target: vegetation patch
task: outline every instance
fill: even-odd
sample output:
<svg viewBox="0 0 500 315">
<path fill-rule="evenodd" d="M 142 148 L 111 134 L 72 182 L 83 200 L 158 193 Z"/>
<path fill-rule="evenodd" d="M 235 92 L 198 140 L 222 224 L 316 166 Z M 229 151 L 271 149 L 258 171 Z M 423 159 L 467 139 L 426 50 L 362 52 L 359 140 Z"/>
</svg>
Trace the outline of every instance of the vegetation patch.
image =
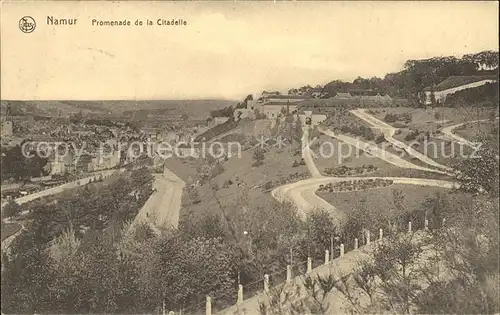
<svg viewBox="0 0 500 315">
<path fill-rule="evenodd" d="M 389 186 L 393 184 L 393 180 L 377 179 L 368 179 L 364 180 L 351 180 L 341 181 L 333 183 L 329 183 L 325 185 L 320 185 L 318 191 L 321 192 L 341 192 L 358 191 L 371 189 Z"/>
<path fill-rule="evenodd" d="M 325 168 L 325 174 L 329 175 L 338 176 L 355 176 L 369 174 L 378 171 L 378 168 L 373 165 L 374 164 L 371 164 L 367 165 L 363 165 L 354 167 L 350 167 L 345 165 L 342 165 L 338 167 L 330 168 Z"/>
</svg>

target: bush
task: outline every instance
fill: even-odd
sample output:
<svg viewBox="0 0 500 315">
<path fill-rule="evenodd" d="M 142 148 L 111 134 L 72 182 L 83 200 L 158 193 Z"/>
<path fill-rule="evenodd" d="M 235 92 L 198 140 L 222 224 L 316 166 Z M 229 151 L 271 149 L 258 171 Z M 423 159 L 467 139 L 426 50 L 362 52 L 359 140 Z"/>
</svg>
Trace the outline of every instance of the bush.
<svg viewBox="0 0 500 315">
<path fill-rule="evenodd" d="M 411 134 L 407 134 L 404 138 L 405 141 L 412 141 L 416 139 L 416 135 L 413 133 L 409 133 Z"/>
<path fill-rule="evenodd" d="M 397 121 L 398 119 L 397 115 L 396 115 L 389 113 L 384 117 L 384 121 L 388 123 L 393 123 Z"/>
<path fill-rule="evenodd" d="M 378 144 L 384 142 L 385 140 L 385 138 L 383 134 L 380 134 L 376 137 L 375 142 L 376 143 Z"/>
<path fill-rule="evenodd" d="M 273 188 L 274 186 L 272 181 L 267 182 L 265 183 L 263 188 L 265 189 L 263 190 L 269 190 Z"/>
</svg>

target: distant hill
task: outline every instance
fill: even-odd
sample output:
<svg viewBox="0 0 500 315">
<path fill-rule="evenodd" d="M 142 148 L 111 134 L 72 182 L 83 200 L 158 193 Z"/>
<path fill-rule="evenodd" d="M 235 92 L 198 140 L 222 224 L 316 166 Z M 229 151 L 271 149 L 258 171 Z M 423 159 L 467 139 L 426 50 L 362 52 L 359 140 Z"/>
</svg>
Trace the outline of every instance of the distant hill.
<svg viewBox="0 0 500 315">
<path fill-rule="evenodd" d="M 81 113 L 85 115 L 97 115 L 106 118 L 111 118 L 119 116 L 130 117 L 137 111 L 141 117 L 145 114 L 179 116 L 185 114 L 194 119 L 203 119 L 209 116 L 210 111 L 214 109 L 223 108 L 227 106 L 236 104 L 238 101 L 224 100 L 175 100 L 125 101 L 28 101 L 2 100 L 0 104 L 3 113 L 7 105 L 10 104 L 14 114 L 31 114 L 47 116 L 68 116 L 72 114 Z"/>
</svg>

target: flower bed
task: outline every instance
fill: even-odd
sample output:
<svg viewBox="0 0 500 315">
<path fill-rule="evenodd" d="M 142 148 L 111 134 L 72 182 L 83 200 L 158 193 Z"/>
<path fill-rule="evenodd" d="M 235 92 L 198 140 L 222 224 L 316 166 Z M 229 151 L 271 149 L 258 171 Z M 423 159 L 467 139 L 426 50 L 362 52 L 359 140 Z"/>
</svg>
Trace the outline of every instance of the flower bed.
<svg viewBox="0 0 500 315">
<path fill-rule="evenodd" d="M 329 175 L 338 176 L 351 176 L 362 175 L 375 172 L 378 171 L 378 168 L 371 164 L 367 165 L 365 165 L 353 167 L 351 167 L 344 165 L 338 167 L 330 168 L 325 168 L 325 174 Z"/>
<path fill-rule="evenodd" d="M 355 191 L 364 190 L 389 186 L 393 184 L 393 180 L 375 179 L 367 179 L 365 180 L 350 180 L 333 183 L 331 183 L 324 185 L 320 185 L 318 191 L 323 192 L 338 192 Z"/>
</svg>

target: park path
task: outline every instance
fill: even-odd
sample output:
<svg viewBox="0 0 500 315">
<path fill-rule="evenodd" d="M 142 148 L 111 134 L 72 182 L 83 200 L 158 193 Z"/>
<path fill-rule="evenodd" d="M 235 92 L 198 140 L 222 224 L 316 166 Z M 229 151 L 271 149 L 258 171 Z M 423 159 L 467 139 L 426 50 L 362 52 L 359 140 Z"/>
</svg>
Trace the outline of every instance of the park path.
<svg viewBox="0 0 500 315">
<path fill-rule="evenodd" d="M 327 129 L 323 128 L 317 129 L 322 133 L 326 135 L 339 140 L 355 147 L 358 149 L 368 153 L 380 159 L 398 167 L 412 169 L 420 170 L 430 172 L 442 174 L 448 174 L 442 171 L 421 166 L 414 164 L 398 156 L 381 148 L 374 144 L 352 137 L 343 134 L 339 134 Z"/>
<path fill-rule="evenodd" d="M 367 113 L 365 109 L 356 109 L 349 111 L 353 114 L 359 118 L 365 121 L 373 127 L 379 129 L 383 134 L 385 139 L 393 145 L 393 146 L 405 151 L 410 155 L 429 165 L 444 171 L 445 174 L 452 175 L 453 169 L 439 163 L 433 160 L 427 156 L 418 151 L 414 149 L 410 146 L 394 138 L 394 135 L 397 129 L 373 116 Z"/>
<path fill-rule="evenodd" d="M 315 163 L 314 162 L 313 157 L 311 153 L 311 150 L 309 140 L 309 133 L 311 128 L 307 125 L 303 125 L 303 132 L 301 140 L 302 146 L 302 158 L 303 158 L 310 173 L 313 178 L 318 178 L 322 177 L 322 176 Z M 314 140 L 310 142 L 312 143 Z"/>
<path fill-rule="evenodd" d="M 443 137 L 447 139 L 458 143 L 464 145 L 474 148 L 478 145 L 477 144 L 455 134 L 454 131 L 456 128 L 469 124 L 483 122 L 489 121 L 492 119 L 481 119 L 483 120 L 478 120 L 467 122 L 457 124 L 445 127 L 441 129 L 442 134 L 443 132 Z M 499 120 L 499 117 L 496 117 L 495 120 Z"/>
</svg>

